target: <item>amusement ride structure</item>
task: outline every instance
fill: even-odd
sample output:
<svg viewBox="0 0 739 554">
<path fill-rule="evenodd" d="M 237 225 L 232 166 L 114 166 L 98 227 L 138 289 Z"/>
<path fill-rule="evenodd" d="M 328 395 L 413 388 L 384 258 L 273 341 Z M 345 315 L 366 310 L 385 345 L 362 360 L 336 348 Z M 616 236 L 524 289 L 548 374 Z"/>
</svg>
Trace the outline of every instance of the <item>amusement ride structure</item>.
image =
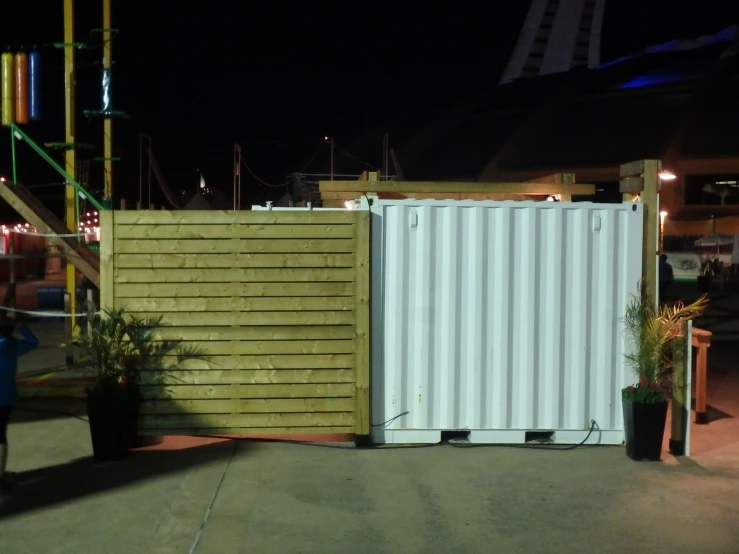
<svg viewBox="0 0 739 554">
<path fill-rule="evenodd" d="M 100 284 L 100 264 L 95 242 L 82 240 L 91 236 L 97 236 L 97 231 L 81 224 L 81 199 L 99 211 L 112 208 L 113 194 L 113 175 L 112 134 L 113 120 L 124 115 L 122 111 L 114 110 L 112 102 L 112 40 L 117 31 L 111 27 L 111 0 L 102 0 L 103 8 L 102 28 L 92 30 L 93 34 L 102 36 L 101 102 L 99 110 L 85 110 L 85 116 L 103 121 L 103 156 L 94 160 L 103 162 L 104 174 L 104 195 L 101 203 L 75 178 L 76 168 L 75 111 L 75 51 L 87 45 L 74 40 L 74 0 L 64 0 L 64 41 L 51 45 L 64 52 L 65 122 L 65 138 L 63 142 L 39 145 L 21 128 L 30 121 L 41 119 L 41 88 L 40 79 L 42 58 L 36 49 L 26 53 L 21 48 L 14 52 L 10 48 L 0 57 L 1 123 L 11 134 L 12 175 L 0 184 L 0 196 L 35 229 L 19 228 L 6 229 L 7 233 L 31 234 L 48 238 L 51 245 L 57 247 L 67 260 L 66 288 L 70 298 L 70 311 L 74 323 L 77 270 L 95 286 Z M 65 184 L 65 214 L 63 220 L 53 213 L 25 187 L 20 184 L 16 150 L 24 142 L 43 160 L 63 177 Z M 54 160 L 48 150 L 64 150 L 63 165 Z"/>
</svg>

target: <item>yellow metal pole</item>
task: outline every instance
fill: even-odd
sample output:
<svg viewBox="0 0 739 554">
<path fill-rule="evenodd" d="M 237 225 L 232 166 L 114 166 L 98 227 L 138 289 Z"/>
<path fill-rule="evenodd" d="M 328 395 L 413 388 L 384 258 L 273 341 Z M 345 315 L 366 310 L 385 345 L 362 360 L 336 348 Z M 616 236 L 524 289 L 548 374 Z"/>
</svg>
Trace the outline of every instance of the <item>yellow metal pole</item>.
<svg viewBox="0 0 739 554">
<path fill-rule="evenodd" d="M 75 177 L 75 99 L 74 28 L 74 13 L 73 0 L 64 0 L 64 50 L 65 60 L 64 65 L 65 87 L 65 140 L 67 146 L 65 153 L 65 170 L 70 176 Z M 76 192 L 73 184 L 67 184 L 65 192 L 65 211 L 66 223 L 71 232 L 78 232 L 78 223 L 76 209 Z M 70 311 L 76 314 L 76 268 L 68 261 L 66 279 L 67 291 L 70 296 Z M 74 318 L 72 318 L 72 329 L 75 324 Z"/>
<path fill-rule="evenodd" d="M 104 198 L 103 204 L 107 207 L 111 207 L 113 199 L 112 149 L 112 118 L 103 114 L 104 120 Z M 103 69 L 109 71 L 112 67 L 112 44 L 111 21 L 111 0 L 103 0 Z"/>
</svg>

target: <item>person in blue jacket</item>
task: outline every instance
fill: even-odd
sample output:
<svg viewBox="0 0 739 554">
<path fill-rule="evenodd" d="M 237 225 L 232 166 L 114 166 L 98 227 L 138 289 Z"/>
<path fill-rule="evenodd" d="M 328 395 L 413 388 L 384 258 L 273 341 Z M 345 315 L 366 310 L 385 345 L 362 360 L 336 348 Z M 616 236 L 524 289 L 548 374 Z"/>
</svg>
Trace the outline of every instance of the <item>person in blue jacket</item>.
<svg viewBox="0 0 739 554">
<path fill-rule="evenodd" d="M 0 496 L 7 492 L 9 485 L 5 471 L 8 457 L 7 427 L 11 410 L 16 398 L 16 383 L 17 361 L 18 356 L 25 354 L 38 346 L 38 340 L 27 327 L 20 325 L 16 328 L 23 338 L 14 337 L 15 323 L 11 318 L 1 318 L 0 323 Z"/>
</svg>

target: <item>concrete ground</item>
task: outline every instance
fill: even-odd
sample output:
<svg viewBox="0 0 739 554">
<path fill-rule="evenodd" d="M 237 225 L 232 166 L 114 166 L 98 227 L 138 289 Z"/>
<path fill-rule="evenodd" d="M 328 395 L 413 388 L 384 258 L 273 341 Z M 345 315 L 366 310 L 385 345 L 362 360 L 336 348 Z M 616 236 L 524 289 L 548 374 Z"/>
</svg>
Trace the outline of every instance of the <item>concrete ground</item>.
<svg viewBox="0 0 739 554">
<path fill-rule="evenodd" d="M 83 403 L 75 400 L 22 399 L 10 425 L 11 467 L 19 479 L 9 502 L 0 508 L 0 554 L 60 554 L 84 552 L 107 554 L 354 553 L 513 553 L 642 552 L 739 554 L 739 389 L 735 342 L 718 340 L 709 351 L 709 425 L 691 425 L 693 458 L 675 458 L 664 452 L 662 463 L 632 462 L 621 447 L 584 447 L 565 451 L 504 447 L 452 447 L 357 449 L 344 444 L 317 445 L 211 438 L 167 437 L 162 444 L 137 450 L 124 462 L 94 464 Z M 76 371 L 50 372 L 64 356 L 58 345 L 63 336 L 61 324 L 33 324 L 44 348 L 22 360 L 21 370 L 28 390 L 79 375 Z"/>
<path fill-rule="evenodd" d="M 460 448 L 449 446 L 401 449 L 356 449 L 349 447 L 183 438 L 138 451 L 122 462 L 99 464 L 91 462 L 87 423 L 70 417 L 55 417 L 19 410 L 10 431 L 11 467 L 20 474 L 12 499 L 0 509 L 0 552 L 11 554 L 60 554 L 86 552 L 105 554 L 357 553 L 499 552 L 503 553 L 644 552 L 724 554 L 739 552 L 739 507 L 736 502 L 739 443 L 691 460 L 665 459 L 664 463 L 631 462 L 620 447 L 595 447 L 558 451 L 503 447 Z"/>
</svg>

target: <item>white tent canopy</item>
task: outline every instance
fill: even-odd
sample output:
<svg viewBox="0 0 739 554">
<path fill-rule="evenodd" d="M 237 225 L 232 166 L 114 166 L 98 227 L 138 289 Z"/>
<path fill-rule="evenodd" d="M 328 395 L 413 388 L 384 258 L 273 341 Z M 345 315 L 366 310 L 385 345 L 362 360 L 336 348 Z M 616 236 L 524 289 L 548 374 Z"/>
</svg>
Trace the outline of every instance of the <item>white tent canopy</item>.
<svg viewBox="0 0 739 554">
<path fill-rule="evenodd" d="M 730 235 L 720 234 L 712 234 L 703 237 L 695 241 L 694 246 L 697 247 L 707 247 L 728 246 L 734 244 L 735 237 Z"/>
</svg>

